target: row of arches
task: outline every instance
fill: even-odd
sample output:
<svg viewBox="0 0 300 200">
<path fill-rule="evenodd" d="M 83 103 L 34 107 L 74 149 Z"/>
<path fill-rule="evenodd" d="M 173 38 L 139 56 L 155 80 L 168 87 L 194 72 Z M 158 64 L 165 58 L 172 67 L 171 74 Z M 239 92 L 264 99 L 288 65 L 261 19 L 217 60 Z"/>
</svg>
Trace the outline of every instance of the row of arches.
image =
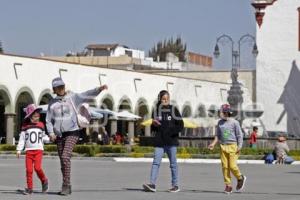
<svg viewBox="0 0 300 200">
<path fill-rule="evenodd" d="M 28 104 L 33 103 L 40 105 L 48 104 L 48 103 L 53 97 L 50 89 L 47 89 L 42 92 L 36 102 L 34 98 L 33 92 L 28 88 L 23 88 L 18 92 L 16 96 L 15 101 L 13 101 L 7 88 L 3 86 L 0 86 L 0 138 L 5 137 L 7 128 L 6 117 L 5 115 L 8 113 L 14 113 L 15 115 L 14 136 L 17 136 L 20 130 L 20 125 L 25 115 L 22 109 L 28 105 Z M 133 103 L 129 97 L 125 96 L 119 100 L 118 104 L 116 104 L 112 95 L 108 94 L 102 98 L 100 102 L 101 108 L 106 108 L 115 111 L 121 111 L 126 110 L 142 117 L 135 124 L 135 134 L 143 134 L 143 128 L 139 125 L 143 120 L 150 117 L 152 113 L 153 106 L 150 107 L 148 101 L 144 98 L 140 98 L 136 103 L 134 108 Z M 192 104 L 187 103 L 182 106 L 181 112 L 183 117 L 211 117 L 211 115 L 206 108 L 204 104 L 200 104 L 194 112 L 191 105 Z M 127 132 L 128 126 L 128 121 L 118 121 L 117 130 L 120 131 Z M 108 122 L 107 127 L 109 133 L 110 131 L 110 123 Z M 94 106 L 97 104 L 93 100 L 90 104 Z M 175 106 L 176 106 L 176 102 L 172 102 Z M 157 104 L 155 101 L 153 105 Z"/>
</svg>

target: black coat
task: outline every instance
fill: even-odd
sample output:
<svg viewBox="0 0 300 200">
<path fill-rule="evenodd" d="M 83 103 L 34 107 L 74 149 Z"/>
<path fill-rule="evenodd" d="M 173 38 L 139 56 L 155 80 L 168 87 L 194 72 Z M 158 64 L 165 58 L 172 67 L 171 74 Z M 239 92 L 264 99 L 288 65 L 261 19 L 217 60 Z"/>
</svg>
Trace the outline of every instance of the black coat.
<svg viewBox="0 0 300 200">
<path fill-rule="evenodd" d="M 183 127 L 183 121 L 181 115 L 178 110 L 175 106 L 170 105 L 165 107 L 164 107 L 159 111 L 153 112 L 152 117 L 152 119 L 159 119 L 161 125 L 157 126 L 152 125 L 151 127 L 153 132 L 155 133 L 154 142 L 154 146 L 156 147 L 171 146 L 178 146 L 179 144 L 178 140 L 179 134 L 182 131 Z"/>
</svg>

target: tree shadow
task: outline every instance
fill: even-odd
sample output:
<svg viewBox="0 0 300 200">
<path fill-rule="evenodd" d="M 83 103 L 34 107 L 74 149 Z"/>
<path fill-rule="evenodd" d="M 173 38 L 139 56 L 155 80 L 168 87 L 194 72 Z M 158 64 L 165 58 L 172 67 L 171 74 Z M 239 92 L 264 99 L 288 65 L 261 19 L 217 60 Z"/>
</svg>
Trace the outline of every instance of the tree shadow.
<svg viewBox="0 0 300 200">
<path fill-rule="evenodd" d="M 285 115 L 287 115 L 287 133 L 291 134 L 295 136 L 300 136 L 300 108 L 299 104 L 300 100 L 300 71 L 297 65 L 295 59 L 292 63 L 292 67 L 290 72 L 289 77 L 284 87 L 284 89 L 277 103 L 282 104 L 283 104 L 284 108 L 284 109 L 277 120 L 276 124 L 280 124 L 282 121 Z"/>
</svg>

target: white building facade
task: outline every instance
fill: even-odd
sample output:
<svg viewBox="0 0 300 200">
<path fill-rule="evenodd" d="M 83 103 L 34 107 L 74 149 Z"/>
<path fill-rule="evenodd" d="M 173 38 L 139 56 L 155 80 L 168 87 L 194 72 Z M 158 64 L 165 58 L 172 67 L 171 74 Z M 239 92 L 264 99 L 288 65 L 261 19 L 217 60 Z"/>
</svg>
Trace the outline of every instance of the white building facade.
<svg viewBox="0 0 300 200">
<path fill-rule="evenodd" d="M 46 104 L 53 95 L 51 85 L 52 79 L 61 75 L 66 84 L 66 89 L 75 92 L 81 92 L 93 88 L 102 84 L 107 84 L 109 89 L 98 96 L 93 103 L 97 108 L 105 104 L 107 108 L 116 111 L 126 109 L 133 113 L 140 115 L 143 119 L 147 118 L 151 115 L 151 111 L 157 100 L 157 95 L 159 91 L 164 89 L 170 92 L 172 101 L 179 109 L 185 117 L 206 117 L 208 109 L 213 106 L 218 106 L 223 103 L 227 102 L 227 92 L 230 88 L 230 84 L 173 77 L 161 75 L 154 75 L 122 70 L 102 68 L 91 66 L 61 62 L 43 59 L 0 54 L 0 116 L 1 120 L 0 127 L 1 136 L 6 138 L 7 143 L 13 143 L 13 138 L 18 136 L 21 122 L 24 115 L 22 109 L 30 103 L 41 104 Z M 126 122 L 119 124 L 114 121 L 110 121 L 108 129 L 112 134 L 116 132 L 119 126 L 124 126 L 130 134 L 133 134 L 137 122 Z M 251 99 L 248 94 L 246 88 L 243 88 L 245 102 L 251 103 Z M 146 128 L 144 135 L 149 135 L 149 129 Z"/>
<path fill-rule="evenodd" d="M 291 135 L 300 136 L 300 71 L 299 73 L 300 65 L 300 17 L 299 11 L 300 7 L 300 0 L 255 0 L 253 5 L 256 9 L 257 29 L 257 44 L 259 49 L 259 53 L 257 59 L 257 102 L 264 108 L 264 113 L 261 119 L 267 131 L 286 132 Z"/>
</svg>

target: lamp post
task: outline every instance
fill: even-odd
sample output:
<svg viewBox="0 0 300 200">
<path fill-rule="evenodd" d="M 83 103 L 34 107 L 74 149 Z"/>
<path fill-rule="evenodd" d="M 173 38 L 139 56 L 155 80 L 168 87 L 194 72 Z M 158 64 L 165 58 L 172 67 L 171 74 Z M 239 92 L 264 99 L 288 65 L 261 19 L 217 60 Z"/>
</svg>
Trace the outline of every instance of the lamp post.
<svg viewBox="0 0 300 200">
<path fill-rule="evenodd" d="M 238 81 L 238 69 L 240 68 L 241 46 L 244 42 L 249 42 L 250 40 L 254 43 L 252 51 L 253 56 L 256 57 L 258 54 L 258 50 L 255 37 L 249 34 L 244 35 L 239 38 L 238 43 L 238 48 L 239 49 L 235 50 L 234 45 L 235 45 L 233 39 L 229 36 L 224 34 L 217 38 L 217 39 L 214 51 L 214 55 L 217 59 L 220 55 L 219 43 L 222 41 L 227 42 L 225 43 L 230 43 L 231 47 L 232 59 L 232 67 L 231 74 L 232 84 L 229 91 L 228 92 L 228 96 L 227 100 L 229 104 L 230 104 L 233 111 L 233 114 L 241 124 L 244 118 L 242 110 L 243 96 L 243 92 L 241 88 L 241 84 Z"/>
<path fill-rule="evenodd" d="M 110 51 L 110 47 L 107 47 L 107 68 L 109 68 L 109 61 Z"/>
</svg>

